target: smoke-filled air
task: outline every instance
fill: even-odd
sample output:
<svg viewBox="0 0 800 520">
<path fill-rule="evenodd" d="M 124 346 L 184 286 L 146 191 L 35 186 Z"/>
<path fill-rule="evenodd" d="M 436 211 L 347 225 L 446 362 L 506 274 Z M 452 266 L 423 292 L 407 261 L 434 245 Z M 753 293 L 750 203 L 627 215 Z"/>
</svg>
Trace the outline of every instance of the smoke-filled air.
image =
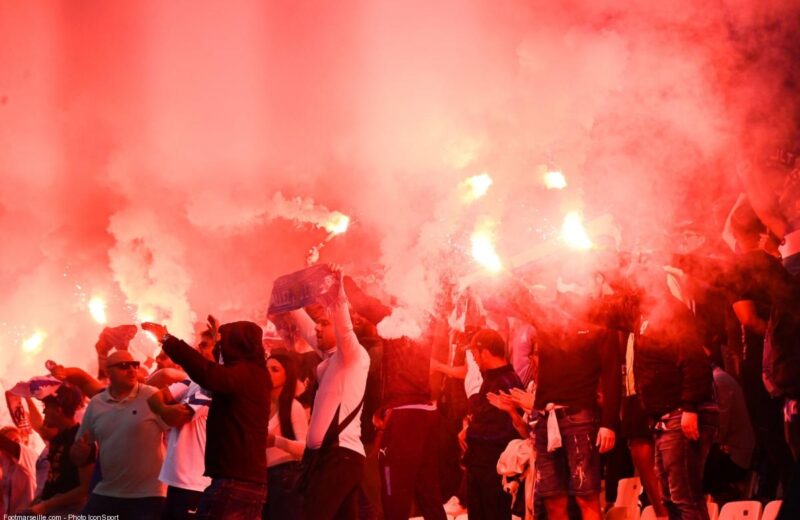
<svg viewBox="0 0 800 520">
<path fill-rule="evenodd" d="M 671 252 L 682 246 L 686 229 L 719 245 L 724 219 L 742 188 L 742 164 L 792 125 L 800 11 L 796 2 L 728 0 L 410 1 L 106 1 L 58 2 L 0 0 L 0 349 L 0 382 L 6 388 L 18 379 L 42 373 L 45 359 L 92 361 L 94 343 L 104 325 L 161 321 L 176 335 L 191 341 L 210 312 L 224 321 L 245 319 L 264 324 L 273 280 L 315 262 L 340 264 L 363 287 L 399 309 L 378 329 L 388 337 L 416 327 L 420 316 L 432 310 L 444 284 L 458 285 L 567 251 L 574 256 L 592 245 L 598 233 L 613 236 L 622 250 Z M 137 356 L 151 355 L 158 346 L 140 331 L 131 347 Z"/>
</svg>

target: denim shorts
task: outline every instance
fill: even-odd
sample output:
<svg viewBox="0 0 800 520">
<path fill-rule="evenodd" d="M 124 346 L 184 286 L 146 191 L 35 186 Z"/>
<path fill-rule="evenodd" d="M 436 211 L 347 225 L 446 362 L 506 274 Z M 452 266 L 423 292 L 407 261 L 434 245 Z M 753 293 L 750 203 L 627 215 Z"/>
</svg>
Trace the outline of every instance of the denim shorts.
<svg viewBox="0 0 800 520">
<path fill-rule="evenodd" d="M 547 452 L 547 414 L 543 414 L 535 427 L 536 471 L 536 493 L 544 498 L 568 494 L 572 496 L 585 496 L 599 493 L 601 489 L 601 467 L 599 450 L 595 444 L 599 425 L 598 413 L 594 410 L 585 409 L 566 415 L 557 419 L 562 440 L 562 447 L 552 452 Z"/>
</svg>

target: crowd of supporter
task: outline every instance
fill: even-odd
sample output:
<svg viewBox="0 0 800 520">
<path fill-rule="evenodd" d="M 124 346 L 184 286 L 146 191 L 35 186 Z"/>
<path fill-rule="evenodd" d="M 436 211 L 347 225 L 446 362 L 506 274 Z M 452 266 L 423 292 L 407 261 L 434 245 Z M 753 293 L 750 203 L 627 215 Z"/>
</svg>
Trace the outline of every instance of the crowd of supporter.
<svg viewBox="0 0 800 520">
<path fill-rule="evenodd" d="M 800 453 L 800 265 L 744 197 L 731 212 L 726 228 L 735 241 L 735 254 L 705 251 L 638 254 L 619 252 L 613 239 L 593 251 L 560 258 L 549 283 L 534 286 L 528 275 L 503 275 L 484 285 L 445 294 L 416 336 L 380 337 L 377 325 L 394 311 L 330 266 L 336 295 L 268 317 L 272 333 L 247 320 L 220 325 L 212 315 L 200 329 L 194 348 L 156 322 L 139 325 L 162 345 L 157 359 L 138 360 L 127 348 L 139 328 L 129 325 L 106 328 L 97 340 L 97 378 L 82 368 L 94 360 L 56 360 L 47 364 L 49 375 L 21 383 L 5 395 L 14 424 L 0 428 L 1 512 L 47 515 L 106 514 L 135 519 L 228 518 L 405 520 L 416 514 L 430 520 L 467 512 L 471 520 L 523 518 L 600 519 L 614 501 L 619 479 L 638 475 L 643 485 L 642 505 L 652 504 L 657 518 L 708 519 L 707 502 L 783 499 L 781 518 L 800 518 L 798 457 Z"/>
</svg>

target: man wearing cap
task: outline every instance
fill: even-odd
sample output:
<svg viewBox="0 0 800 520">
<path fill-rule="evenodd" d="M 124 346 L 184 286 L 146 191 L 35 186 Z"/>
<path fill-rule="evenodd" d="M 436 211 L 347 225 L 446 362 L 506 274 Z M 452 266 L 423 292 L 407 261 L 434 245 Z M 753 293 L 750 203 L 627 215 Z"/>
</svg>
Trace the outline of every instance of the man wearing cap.
<svg viewBox="0 0 800 520">
<path fill-rule="evenodd" d="M 93 460 L 94 442 L 99 443 L 99 457 L 103 476 L 90 495 L 83 513 L 89 515 L 119 515 L 119 519 L 159 519 L 164 502 L 165 488 L 158 478 L 164 456 L 162 437 L 168 426 L 162 419 L 150 410 L 147 401 L 158 389 L 138 382 L 137 371 L 139 364 L 127 350 L 117 350 L 107 357 L 109 387 L 93 397 L 87 408 L 70 453 L 73 462 L 81 467 Z"/>
<path fill-rule="evenodd" d="M 523 388 L 520 379 L 506 358 L 506 343 L 497 331 L 484 329 L 476 333 L 470 345 L 470 350 L 481 372 L 483 380 L 480 389 L 473 402 L 471 418 L 466 430 L 466 450 L 464 458 L 467 474 L 467 489 L 469 516 L 479 520 L 511 520 L 511 496 L 503 490 L 502 479 L 496 469 L 498 459 L 510 441 L 519 437 L 510 415 L 492 405 L 486 395 L 507 392 L 513 388 Z"/>
<path fill-rule="evenodd" d="M 186 371 L 190 379 L 212 394 L 206 427 L 205 475 L 211 478 L 211 483 L 205 490 L 199 502 L 197 518 L 250 519 L 260 517 L 266 497 L 266 462 L 267 432 L 270 404 L 271 381 L 266 369 L 261 327 L 252 322 L 242 321 L 222 325 L 219 329 L 220 336 L 219 363 L 208 359 L 186 343 L 168 334 L 166 327 L 151 323 L 142 324 L 143 329 L 152 332 L 161 343 L 165 353 Z"/>
</svg>

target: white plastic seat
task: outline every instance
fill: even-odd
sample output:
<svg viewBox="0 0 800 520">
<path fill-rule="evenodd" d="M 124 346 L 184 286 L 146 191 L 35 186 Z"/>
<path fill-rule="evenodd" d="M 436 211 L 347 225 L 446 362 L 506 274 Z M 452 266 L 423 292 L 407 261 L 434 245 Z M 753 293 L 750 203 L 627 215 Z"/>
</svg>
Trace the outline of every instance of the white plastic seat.
<svg viewBox="0 0 800 520">
<path fill-rule="evenodd" d="M 638 506 L 614 506 L 606 513 L 605 520 L 640 520 L 640 514 Z"/>
<path fill-rule="evenodd" d="M 761 511 L 762 507 L 760 502 L 756 501 L 737 501 L 733 502 L 729 502 L 723 506 L 719 516 L 719 520 L 760 520 Z"/>
<path fill-rule="evenodd" d="M 782 504 L 782 500 L 773 500 L 765 505 L 761 518 L 761 520 L 774 520 L 777 518 L 780 508 Z"/>
<path fill-rule="evenodd" d="M 618 482 L 617 497 L 614 506 L 616 507 L 629 506 L 639 506 L 639 497 L 641 494 L 643 488 L 639 477 L 633 477 L 622 479 Z"/>
</svg>

